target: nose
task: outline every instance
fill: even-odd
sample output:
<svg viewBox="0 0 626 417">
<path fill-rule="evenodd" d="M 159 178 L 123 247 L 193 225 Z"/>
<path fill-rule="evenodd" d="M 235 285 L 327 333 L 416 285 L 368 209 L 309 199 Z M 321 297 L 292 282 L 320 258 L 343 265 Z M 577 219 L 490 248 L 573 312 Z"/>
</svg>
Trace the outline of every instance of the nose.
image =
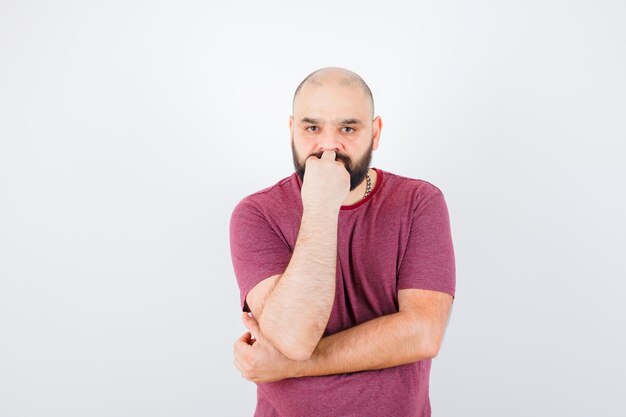
<svg viewBox="0 0 626 417">
<path fill-rule="evenodd" d="M 343 151 L 343 146 L 342 142 L 341 137 L 338 133 L 334 132 L 325 132 L 324 134 L 320 135 L 319 140 L 317 144 L 317 151 L 333 150 L 336 152 Z"/>
</svg>

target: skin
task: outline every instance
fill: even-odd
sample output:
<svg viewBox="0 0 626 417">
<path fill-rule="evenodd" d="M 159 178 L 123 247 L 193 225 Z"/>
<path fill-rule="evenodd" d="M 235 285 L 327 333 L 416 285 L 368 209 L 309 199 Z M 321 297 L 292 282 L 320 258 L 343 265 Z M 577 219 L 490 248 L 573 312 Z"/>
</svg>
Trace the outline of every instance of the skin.
<svg viewBox="0 0 626 417">
<path fill-rule="evenodd" d="M 380 317 L 354 327 L 321 339 L 311 357 L 305 361 L 295 361 L 286 357 L 264 338 L 263 334 L 255 319 L 246 313 L 241 317 L 248 331 L 236 341 L 234 348 L 235 357 L 234 362 L 244 378 L 256 383 L 272 382 L 287 378 L 309 376 L 317 376 L 380 369 L 407 364 L 417 361 L 436 357 L 440 348 L 451 307 L 451 296 L 443 292 L 415 289 L 399 290 L 400 312 Z"/>
<path fill-rule="evenodd" d="M 292 377 L 315 376 L 378 369 L 401 365 L 437 356 L 452 306 L 452 296 L 442 292 L 417 289 L 398 290 L 399 312 L 384 316 L 321 339 L 334 299 L 338 210 L 341 205 L 351 205 L 360 200 L 365 192 L 365 180 L 350 192 L 348 174 L 342 161 L 335 161 L 335 152 L 349 156 L 354 161 L 361 160 L 369 149 L 377 150 L 382 126 L 381 117 L 372 118 L 373 110 L 371 103 L 358 82 L 354 82 L 354 73 L 340 68 L 332 68 L 318 72 L 311 82 L 304 84 L 295 99 L 293 115 L 288 119 L 294 156 L 306 166 L 302 190 L 303 217 L 298 239 L 289 265 L 284 273 L 267 278 L 252 289 L 246 299 L 254 318 L 245 313 L 242 318 L 248 331 L 234 343 L 234 362 L 244 378 L 257 383 L 270 382 Z M 370 169 L 370 175 L 375 184 L 376 172 Z M 348 119 L 355 119 L 361 123 L 344 123 Z M 310 156 L 321 152 L 323 157 Z"/>
<path fill-rule="evenodd" d="M 338 218 L 341 202 L 345 200 L 348 194 L 350 177 L 343 164 L 334 159 L 335 151 L 325 151 L 320 159 L 314 156 L 307 159 L 305 179 L 301 191 L 303 206 L 303 212 L 297 240 L 288 266 L 279 279 L 270 281 L 271 287 L 262 286 L 249 292 L 247 302 L 264 332 L 267 339 L 286 356 L 295 360 L 304 360 L 309 358 L 321 338 L 329 318 L 334 300 L 336 267 Z M 261 300 L 257 294 L 262 290 L 265 297 Z"/>
<path fill-rule="evenodd" d="M 372 119 L 373 109 L 369 100 L 359 83 L 351 78 L 355 75 L 344 69 L 334 68 L 321 72 L 311 81 L 303 85 L 294 101 L 293 115 L 289 116 L 289 128 L 292 145 L 297 156 L 309 155 L 326 150 L 334 150 L 338 153 L 347 155 L 354 160 L 361 159 L 371 146 L 373 150 L 378 149 L 383 120 L 378 116 Z M 366 182 L 362 181 L 357 187 L 348 194 L 342 205 L 354 204 L 361 199 L 365 192 Z M 377 177 L 376 170 L 370 169 L 369 173 L 374 187 Z M 352 118 L 360 123 L 347 124 L 341 122 Z M 304 119 L 312 119 L 319 122 L 312 123 Z"/>
<path fill-rule="evenodd" d="M 350 190 L 350 172 L 377 147 L 382 123 L 379 117 L 370 122 L 373 110 L 366 94 L 353 73 L 334 69 L 320 72 L 301 88 L 294 101 L 294 114 L 288 118 L 295 161 L 305 167 L 301 193 L 303 212 L 298 236 L 289 265 L 280 277 L 250 291 L 247 302 L 264 332 L 266 339 L 288 358 L 296 360 L 308 359 L 319 342 L 326 327 L 334 301 L 336 266 L 338 217 L 341 205 L 352 204 L 362 198 L 366 185 L 365 177 L 354 189 Z M 374 185 L 377 177 L 371 169 Z"/>
</svg>

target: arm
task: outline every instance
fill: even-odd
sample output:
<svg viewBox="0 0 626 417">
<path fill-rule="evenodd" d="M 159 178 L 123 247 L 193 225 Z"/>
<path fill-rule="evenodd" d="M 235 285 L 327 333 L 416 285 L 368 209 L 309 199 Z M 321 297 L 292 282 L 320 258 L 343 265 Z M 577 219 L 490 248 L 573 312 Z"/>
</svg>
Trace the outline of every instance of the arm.
<svg viewBox="0 0 626 417">
<path fill-rule="evenodd" d="M 450 312 L 452 297 L 444 292 L 412 289 L 398 291 L 399 312 L 374 319 L 338 333 L 322 338 L 310 359 L 305 361 L 295 361 L 286 357 L 265 339 L 256 320 L 244 313 L 244 324 L 250 331 L 236 341 L 234 347 L 234 362 L 244 378 L 257 383 L 278 381 L 287 378 L 327 375 L 387 368 L 435 357 L 439 351 Z"/>
<path fill-rule="evenodd" d="M 262 282 L 250 291 L 247 300 L 249 306 L 260 326 L 266 339 L 288 357 L 295 360 L 304 360 L 308 358 L 322 336 L 328 321 L 334 300 L 336 271 L 338 213 L 326 213 L 305 210 L 302 217 L 300 229 L 291 260 L 284 273 Z"/>
<path fill-rule="evenodd" d="M 310 360 L 294 364 L 296 376 L 313 376 L 380 369 L 411 363 L 424 359 L 433 358 L 438 354 L 448 320 L 452 303 L 452 296 L 442 292 L 416 289 L 407 289 L 398 291 L 399 312 L 377 318 L 324 338 L 319 343 Z"/>
<path fill-rule="evenodd" d="M 335 160 L 335 151 L 325 151 L 319 159 L 314 156 L 306 159 L 306 172 L 301 191 L 303 211 L 299 232 L 290 261 L 283 274 L 272 277 L 251 290 L 246 299 L 262 330 L 265 338 L 286 356 L 295 360 L 304 360 L 308 359 L 320 340 L 326 327 L 335 297 L 337 254 L 337 232 L 340 207 L 349 192 L 350 176 L 342 162 Z"/>
<path fill-rule="evenodd" d="M 235 343 L 235 365 L 241 372 L 243 377 L 254 382 L 269 382 L 292 377 L 315 376 L 388 368 L 434 357 L 438 354 L 449 317 L 453 297 L 443 292 L 415 289 L 407 289 L 398 291 L 400 312 L 377 318 L 341 332 L 322 338 L 310 359 L 305 361 L 293 361 L 284 356 L 264 339 L 256 321 L 246 316 L 244 323 L 250 331 Z M 257 340 L 251 340 L 251 334 L 255 336 Z"/>
</svg>

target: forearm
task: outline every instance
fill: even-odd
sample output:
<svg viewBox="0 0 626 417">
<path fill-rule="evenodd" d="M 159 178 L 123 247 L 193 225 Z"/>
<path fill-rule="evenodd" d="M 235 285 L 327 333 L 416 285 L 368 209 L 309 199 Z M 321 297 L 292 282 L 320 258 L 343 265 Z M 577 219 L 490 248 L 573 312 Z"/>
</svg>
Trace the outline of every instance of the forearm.
<svg viewBox="0 0 626 417">
<path fill-rule="evenodd" d="M 427 332 L 427 328 L 414 312 L 399 312 L 390 315 L 379 317 L 338 333 L 322 338 L 308 361 L 293 362 L 294 370 L 294 376 L 314 376 L 380 369 L 406 364 L 435 356 Z"/>
<path fill-rule="evenodd" d="M 336 280 L 337 245 L 338 210 L 308 210 L 304 209 L 298 236 L 289 265 L 267 298 L 257 320 L 266 338 L 283 353 L 295 359 L 306 359 L 318 343 L 326 327 L 334 300 Z"/>
</svg>

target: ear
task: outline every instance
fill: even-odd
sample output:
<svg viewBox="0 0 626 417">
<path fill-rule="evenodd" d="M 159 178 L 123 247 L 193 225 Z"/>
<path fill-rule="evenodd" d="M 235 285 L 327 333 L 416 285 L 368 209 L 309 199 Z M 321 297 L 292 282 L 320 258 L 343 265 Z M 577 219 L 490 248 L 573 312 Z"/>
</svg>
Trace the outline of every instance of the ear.
<svg viewBox="0 0 626 417">
<path fill-rule="evenodd" d="M 376 116 L 372 123 L 373 145 L 372 144 L 373 150 L 377 149 L 379 145 L 379 141 L 381 133 L 382 127 L 382 120 L 380 116 Z"/>
<path fill-rule="evenodd" d="M 290 115 L 289 118 L 289 122 L 290 136 L 290 140 L 293 141 L 294 135 L 293 130 L 294 126 L 293 125 L 294 119 L 293 115 Z"/>
</svg>

